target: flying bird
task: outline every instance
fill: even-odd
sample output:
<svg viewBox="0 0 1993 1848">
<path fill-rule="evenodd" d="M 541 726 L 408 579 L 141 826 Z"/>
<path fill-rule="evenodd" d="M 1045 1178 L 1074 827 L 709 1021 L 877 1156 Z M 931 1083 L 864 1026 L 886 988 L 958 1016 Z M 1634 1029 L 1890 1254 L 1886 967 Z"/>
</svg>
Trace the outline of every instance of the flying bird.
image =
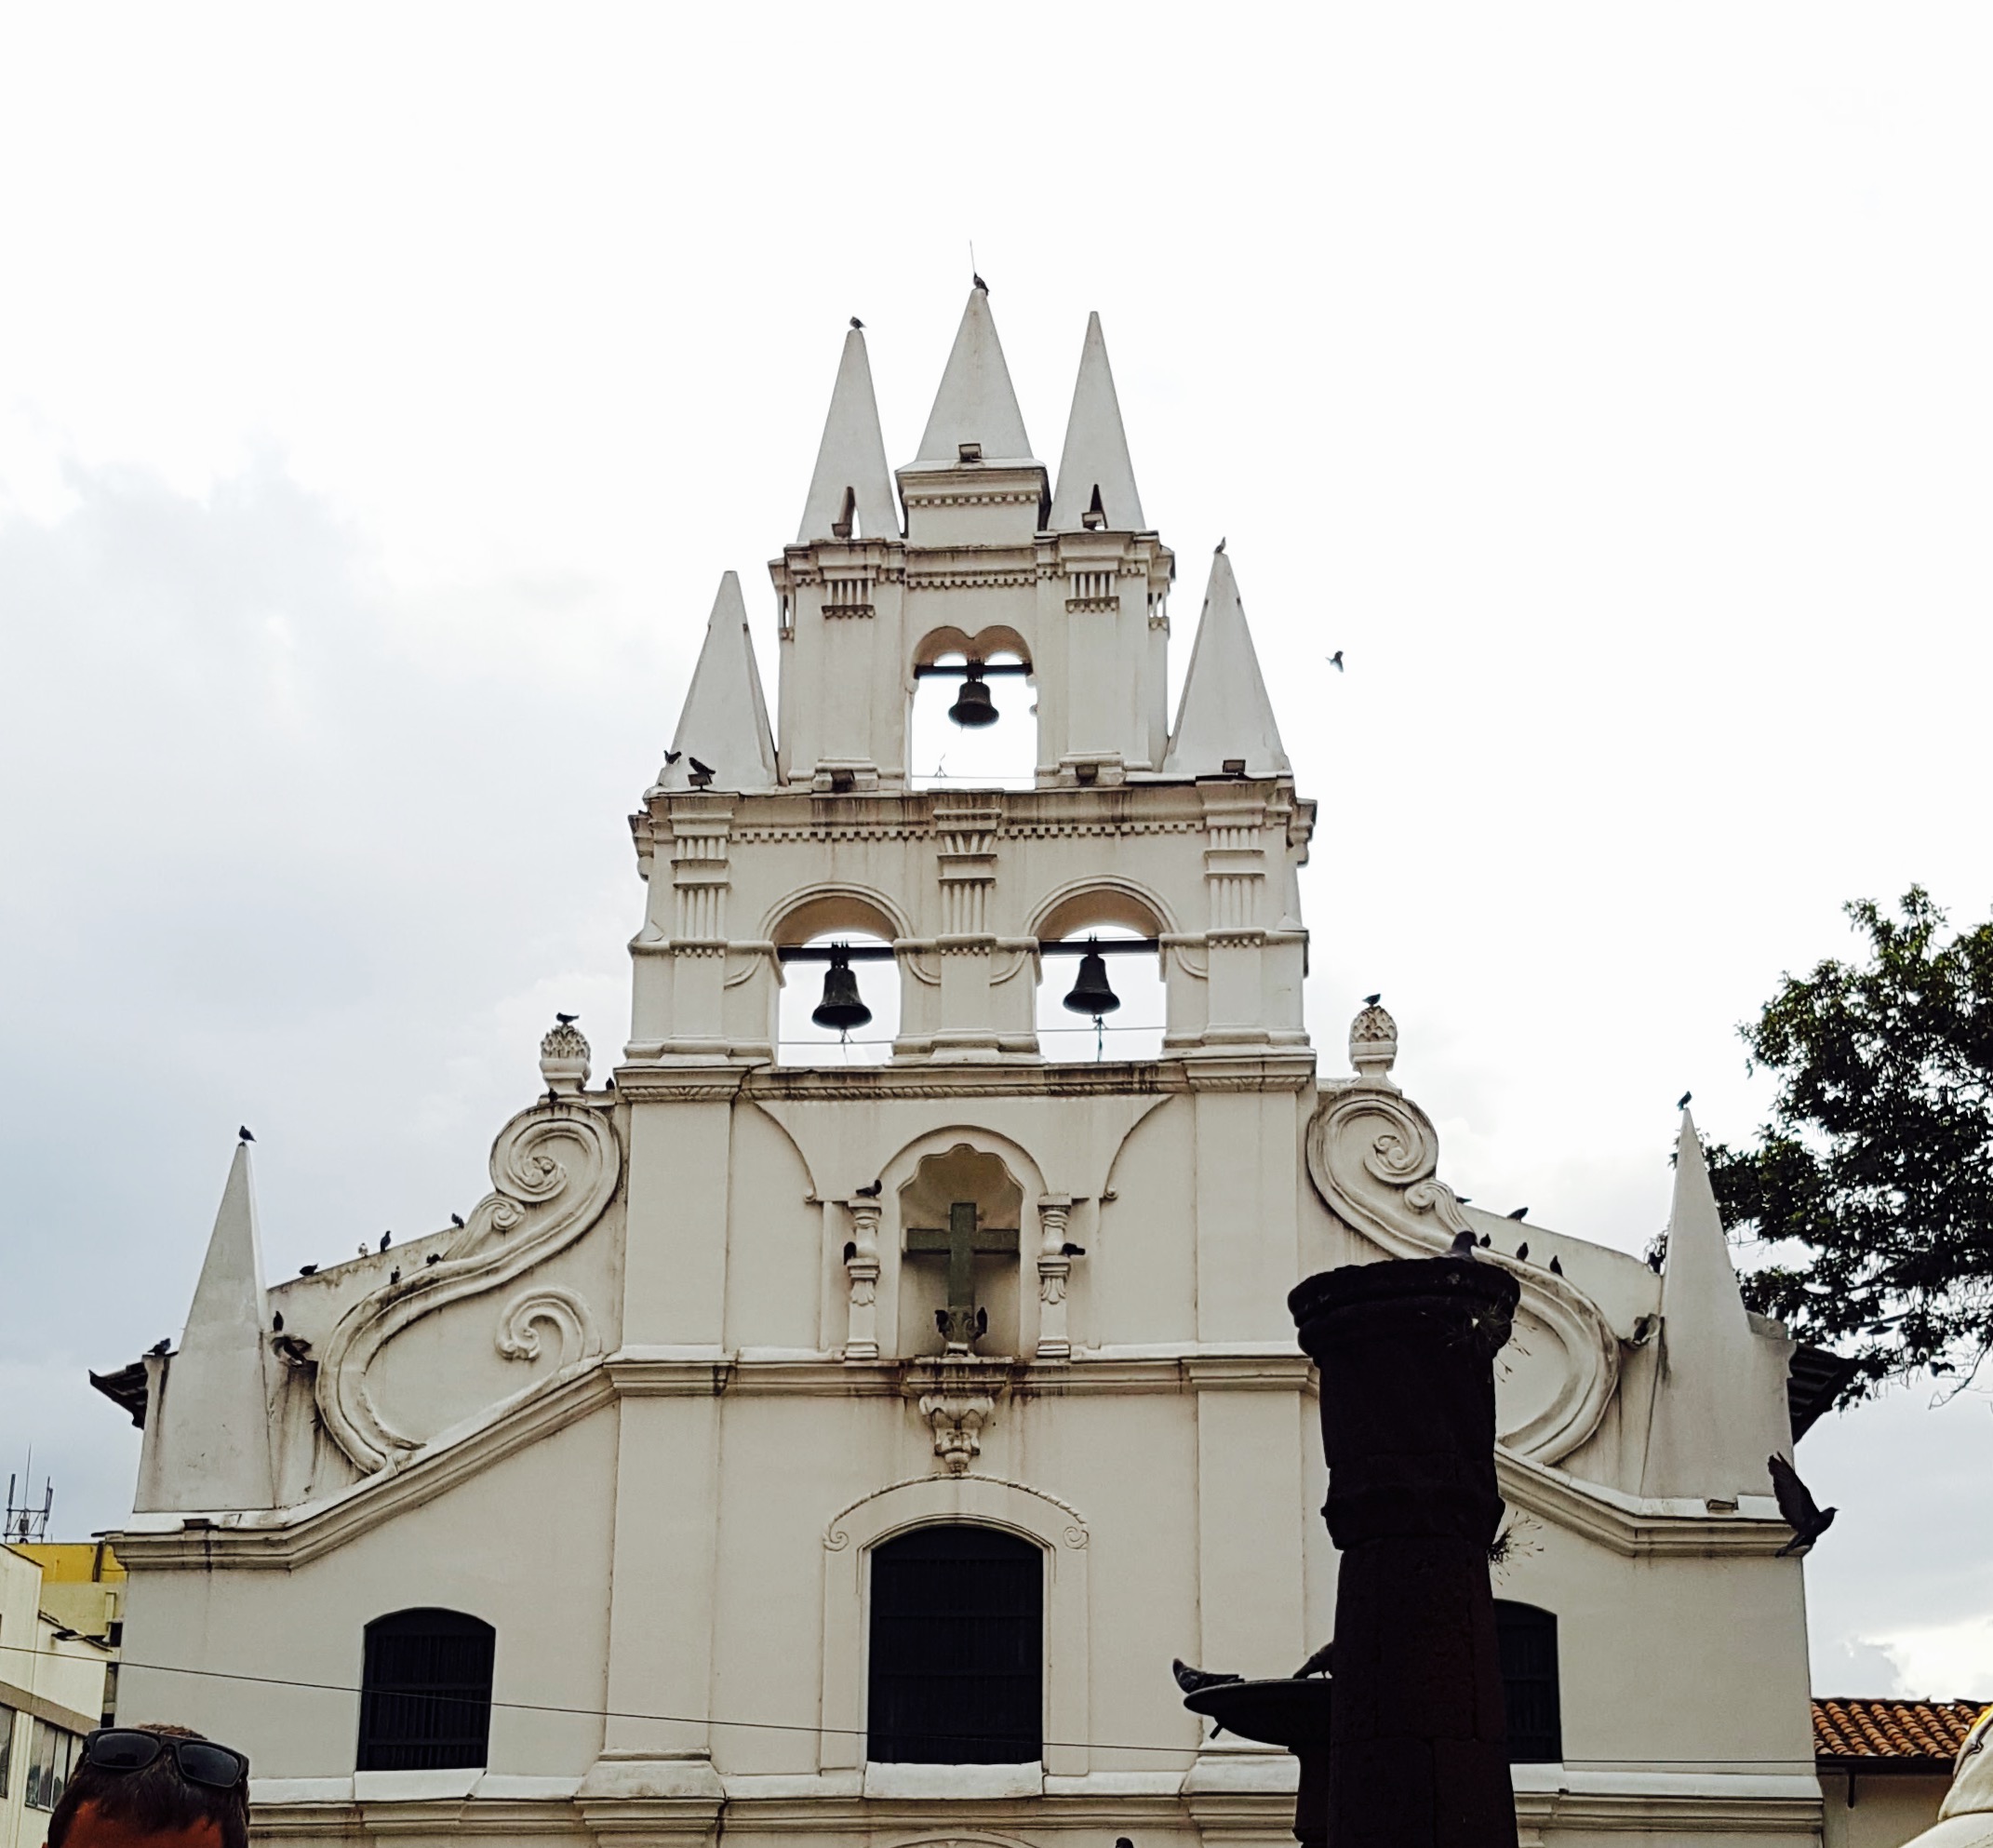
<svg viewBox="0 0 1993 1848">
<path fill-rule="evenodd" d="M 849 317 L 849 326 L 854 330 L 863 330 L 864 324 L 862 319 L 854 315 Z"/>
<path fill-rule="evenodd" d="M 247 1126 L 238 1126 L 238 1138 L 240 1143 L 247 1144 L 254 1142 L 256 1138 Z"/>
<path fill-rule="evenodd" d="M 1554 1253 L 1549 1262 L 1548 1267 L 1551 1273 L 1561 1277 L 1564 1273 L 1558 1257 Z"/>
<path fill-rule="evenodd" d="M 1331 665 L 1339 672 L 1344 672 L 1344 651 L 1339 649 L 1327 658 Z"/>
<path fill-rule="evenodd" d="M 1678 1109 L 1686 1109 L 1692 1101 L 1692 1091 L 1685 1091 L 1678 1101 Z"/>
<path fill-rule="evenodd" d="M 452 1225 L 460 1229 L 463 1227 L 465 1222 L 460 1214 L 453 1212 L 449 1215 Z"/>
<path fill-rule="evenodd" d="M 1243 1682 L 1244 1677 L 1238 1674 L 1207 1671 L 1187 1665 L 1179 1658 L 1173 1658 L 1171 1665 L 1172 1674 L 1181 1690 L 1186 1694 L 1195 1694 L 1209 1688 Z"/>
<path fill-rule="evenodd" d="M 1527 1263 L 1529 1255 L 1529 1246 L 1527 1241 L 1522 1241 L 1518 1246 L 1515 1254 L 1518 1262 Z"/>
<path fill-rule="evenodd" d="M 1332 1640 L 1314 1651 L 1294 1673 L 1291 1679 L 1302 1680 L 1317 1675 L 1329 1675 L 1332 1665 L 1333 1643 Z"/>
<path fill-rule="evenodd" d="M 383 1252 L 390 1248 L 392 1240 L 392 1230 L 383 1232 L 379 1242 L 379 1251 Z"/>
<path fill-rule="evenodd" d="M 1465 1229 L 1455 1234 L 1451 1246 L 1451 1254 L 1456 1257 L 1471 1260 L 1475 1258 L 1477 1245 L 1476 1235 L 1470 1230 Z"/>
<path fill-rule="evenodd" d="M 1835 1506 L 1821 1509 L 1789 1462 L 1775 1453 L 1767 1460 L 1781 1517 L 1793 1530 L 1794 1538 L 1779 1551 L 1778 1558 L 1809 1549 L 1832 1523 L 1839 1510 Z"/>
<path fill-rule="evenodd" d="M 1530 1209 L 1526 1206 L 1510 1211 L 1505 1216 L 1511 1220 L 1521 1222 L 1527 1218 Z"/>
<path fill-rule="evenodd" d="M 578 1013 L 566 1013 L 557 1011 L 555 1016 L 557 1024 L 564 1025 L 572 1025 L 579 1018 Z"/>
<path fill-rule="evenodd" d="M 159 1339 L 148 1351 L 150 1355 L 157 1357 L 167 1354 L 170 1346 L 170 1337 Z"/>
<path fill-rule="evenodd" d="M 882 1191 L 882 1179 L 876 1179 L 872 1184 L 856 1188 L 854 1192 L 856 1197 L 869 1199 L 877 1199 Z"/>
</svg>

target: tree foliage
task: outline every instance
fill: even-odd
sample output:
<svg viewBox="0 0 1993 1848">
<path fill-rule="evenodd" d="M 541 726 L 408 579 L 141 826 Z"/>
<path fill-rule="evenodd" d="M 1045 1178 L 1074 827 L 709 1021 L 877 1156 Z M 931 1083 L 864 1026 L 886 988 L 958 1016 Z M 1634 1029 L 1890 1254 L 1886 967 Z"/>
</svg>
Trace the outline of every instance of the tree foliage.
<svg viewBox="0 0 1993 1848">
<path fill-rule="evenodd" d="M 1861 1397 L 1887 1379 L 1924 1373 L 1962 1386 L 1975 1380 L 1993 1350 L 1993 921 L 1948 935 L 1946 917 L 1921 888 L 1912 888 L 1892 917 L 1867 900 L 1845 907 L 1867 951 L 1857 962 L 1823 961 L 1803 979 L 1786 975 L 1758 1020 L 1741 1029 L 1754 1066 L 1778 1075 L 1775 1108 L 1752 1146 L 1710 1148 L 1711 1175 L 1728 1225 L 1769 1241 L 1791 1241 L 1799 1254 L 1767 1264 L 1744 1280 L 1751 1306 L 1785 1320 L 1798 1338 L 1834 1346 L 1860 1362 L 1842 1397 Z"/>
</svg>

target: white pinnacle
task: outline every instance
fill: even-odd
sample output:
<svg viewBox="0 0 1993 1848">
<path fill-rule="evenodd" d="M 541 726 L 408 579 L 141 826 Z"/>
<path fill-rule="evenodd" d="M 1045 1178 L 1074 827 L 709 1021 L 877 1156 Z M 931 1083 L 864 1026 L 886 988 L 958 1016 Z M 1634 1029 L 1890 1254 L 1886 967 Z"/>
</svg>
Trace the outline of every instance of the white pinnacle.
<svg viewBox="0 0 1993 1848">
<path fill-rule="evenodd" d="M 1228 762 L 1241 764 L 1245 774 L 1260 777 L 1283 773 L 1290 769 L 1251 636 L 1230 558 L 1222 550 L 1215 555 L 1163 774 L 1188 777 L 1223 774 Z"/>
<path fill-rule="evenodd" d="M 972 288 L 916 458 L 920 463 L 957 463 L 964 445 L 978 445 L 983 462 L 1030 460 L 1031 449 L 984 289 Z"/>
<path fill-rule="evenodd" d="M 899 529 L 895 498 L 884 449 L 863 333 L 854 327 L 846 339 L 800 529 L 797 542 L 859 536 L 868 539 L 897 537 Z M 855 531 L 837 533 L 833 529 L 854 517 Z"/>
<path fill-rule="evenodd" d="M 773 789 L 777 779 L 775 743 L 760 682 L 741 584 L 736 572 L 724 573 L 672 744 L 675 757 L 660 774 L 660 786 L 673 791 L 692 787 L 696 758 L 712 771 L 712 787 L 737 792 Z"/>
<path fill-rule="evenodd" d="M 1097 500 L 1100 512 L 1096 523 L 1116 531 L 1140 531 L 1145 528 L 1100 317 L 1090 314 L 1049 523 L 1052 531 L 1081 530 Z"/>
</svg>

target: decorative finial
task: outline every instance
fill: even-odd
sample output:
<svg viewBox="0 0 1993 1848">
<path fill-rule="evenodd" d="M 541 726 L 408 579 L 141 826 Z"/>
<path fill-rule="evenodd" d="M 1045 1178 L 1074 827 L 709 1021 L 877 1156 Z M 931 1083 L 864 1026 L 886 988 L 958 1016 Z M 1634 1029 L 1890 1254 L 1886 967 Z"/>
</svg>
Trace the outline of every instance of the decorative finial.
<svg viewBox="0 0 1993 1848">
<path fill-rule="evenodd" d="M 1360 1078 L 1372 1083 L 1388 1084 L 1398 1050 L 1397 1024 L 1373 995 L 1355 1018 L 1350 1028 L 1349 1051 L 1352 1065 Z"/>
<path fill-rule="evenodd" d="M 541 1044 L 540 1069 L 551 1094 L 578 1093 L 587 1082 L 590 1073 L 590 1045 L 575 1024 L 579 1015 L 557 1013 L 555 1026 L 545 1035 Z"/>
</svg>

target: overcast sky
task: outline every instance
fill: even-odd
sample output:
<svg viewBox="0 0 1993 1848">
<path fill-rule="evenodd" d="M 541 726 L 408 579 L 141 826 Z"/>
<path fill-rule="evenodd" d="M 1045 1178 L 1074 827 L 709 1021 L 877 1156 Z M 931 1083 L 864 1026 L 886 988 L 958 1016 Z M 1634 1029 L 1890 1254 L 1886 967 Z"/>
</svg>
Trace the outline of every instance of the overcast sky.
<svg viewBox="0 0 1993 1848">
<path fill-rule="evenodd" d="M 1746 1135 L 1766 1105 L 1735 1034 L 1786 971 L 1853 949 L 1839 905 L 1923 882 L 1962 921 L 1986 917 L 1993 315 L 1993 18 L 1983 7 L 1783 5 L 986 8 L 0 7 L 0 1466 L 52 1474 L 63 1534 L 113 1525 L 127 1511 L 137 1438 L 83 1380 L 180 1328 L 239 1121 L 252 1124 L 271 1275 L 471 1206 L 493 1132 L 534 1090 L 536 1042 L 555 1006 L 582 1011 L 603 1068 L 627 1025 L 627 943 L 642 908 L 625 817 L 658 766 L 721 570 L 738 569 L 771 669 L 769 558 L 796 529 L 847 316 L 866 320 L 890 460 L 910 459 L 963 301 L 974 242 L 1037 455 L 1055 463 L 1088 310 L 1103 313 L 1146 514 L 1177 551 L 1180 675 L 1212 543 L 1225 534 L 1302 789 L 1321 806 L 1304 895 L 1312 930 L 1311 1026 L 1333 1073 L 1357 996 L 1381 987 L 1401 1027 L 1399 1076 L 1441 1126 L 1443 1175 L 1481 1202 L 1631 1250 L 1665 1218 L 1674 1098 L 1691 1085 L 1709 1133 Z M 1903 1391 L 1811 1435 L 1800 1466 L 1842 1516 L 1808 1571 L 1822 1692 L 1993 1696 L 1993 1413 Z"/>
</svg>

